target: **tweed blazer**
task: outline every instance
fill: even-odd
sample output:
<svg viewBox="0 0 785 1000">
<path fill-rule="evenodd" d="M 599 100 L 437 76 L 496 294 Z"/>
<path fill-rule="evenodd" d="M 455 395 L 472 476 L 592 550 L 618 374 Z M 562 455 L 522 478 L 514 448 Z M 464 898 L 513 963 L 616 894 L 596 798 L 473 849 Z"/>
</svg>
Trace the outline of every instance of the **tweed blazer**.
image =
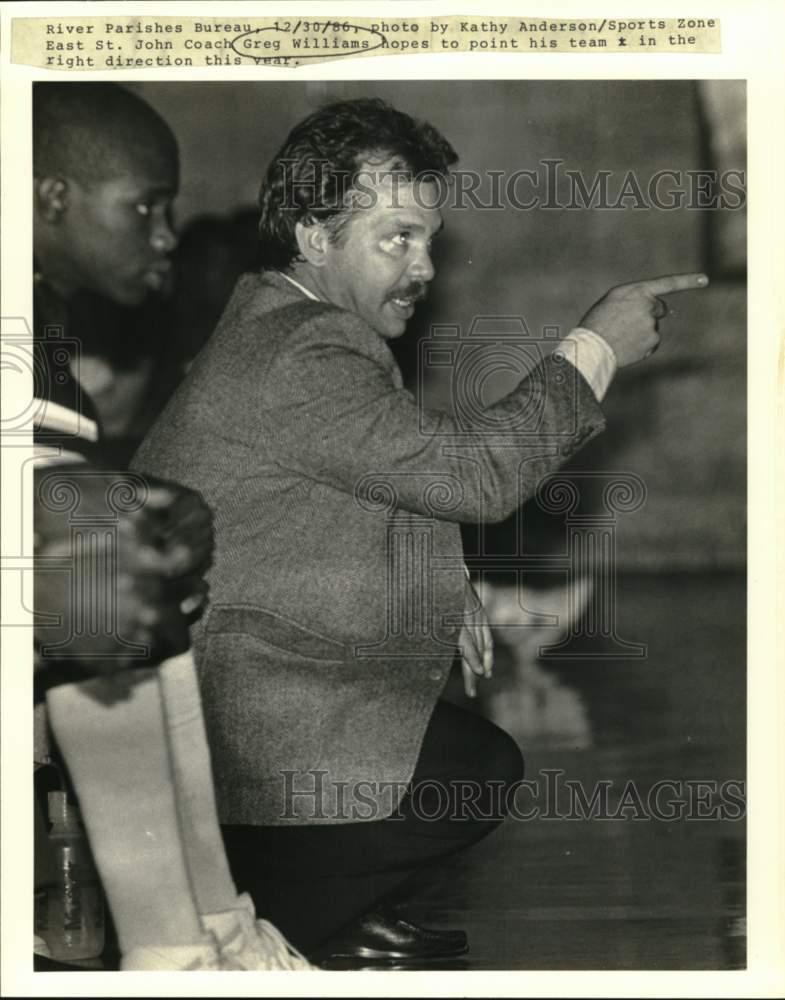
<svg viewBox="0 0 785 1000">
<path fill-rule="evenodd" d="M 192 631 L 221 819 L 228 823 L 261 824 L 348 822 L 379 819 L 391 813 L 411 777 L 430 715 L 447 681 L 464 605 L 465 582 L 459 521 L 502 520 L 530 496 L 537 483 L 605 425 L 592 390 L 572 365 L 549 357 L 479 421 L 420 409 L 404 383 L 387 343 L 358 315 L 308 298 L 277 272 L 243 275 L 215 331 L 137 453 L 132 467 L 198 488 L 215 513 L 216 547 L 208 613 Z"/>
</svg>

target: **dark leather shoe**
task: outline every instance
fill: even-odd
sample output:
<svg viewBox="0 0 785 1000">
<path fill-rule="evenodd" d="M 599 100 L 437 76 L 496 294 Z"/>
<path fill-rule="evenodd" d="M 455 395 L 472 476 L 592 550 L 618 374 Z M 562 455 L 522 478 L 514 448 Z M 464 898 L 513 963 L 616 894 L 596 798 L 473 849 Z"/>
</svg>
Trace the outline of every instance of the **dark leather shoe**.
<svg viewBox="0 0 785 1000">
<path fill-rule="evenodd" d="M 469 951 L 466 933 L 460 930 L 439 930 L 421 927 L 404 918 L 392 909 L 385 907 L 370 911 L 341 932 L 319 951 L 318 961 L 322 963 L 342 959 L 369 959 L 378 961 L 435 959 L 459 955 Z"/>
</svg>

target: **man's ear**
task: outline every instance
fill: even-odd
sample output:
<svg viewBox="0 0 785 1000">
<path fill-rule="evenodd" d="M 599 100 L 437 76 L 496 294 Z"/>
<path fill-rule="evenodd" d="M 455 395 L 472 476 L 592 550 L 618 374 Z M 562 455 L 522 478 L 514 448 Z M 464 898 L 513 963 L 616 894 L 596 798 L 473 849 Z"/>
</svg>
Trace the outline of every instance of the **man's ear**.
<svg viewBox="0 0 785 1000">
<path fill-rule="evenodd" d="M 60 177 L 46 177 L 35 180 L 34 193 L 37 209 L 42 218 L 50 222 L 57 222 L 67 210 L 69 193 L 67 180 Z"/>
<path fill-rule="evenodd" d="M 295 228 L 295 234 L 300 255 L 309 263 L 315 267 L 323 267 L 326 263 L 326 254 L 330 244 L 329 233 L 325 226 L 317 222 L 308 224 L 298 221 Z"/>
</svg>

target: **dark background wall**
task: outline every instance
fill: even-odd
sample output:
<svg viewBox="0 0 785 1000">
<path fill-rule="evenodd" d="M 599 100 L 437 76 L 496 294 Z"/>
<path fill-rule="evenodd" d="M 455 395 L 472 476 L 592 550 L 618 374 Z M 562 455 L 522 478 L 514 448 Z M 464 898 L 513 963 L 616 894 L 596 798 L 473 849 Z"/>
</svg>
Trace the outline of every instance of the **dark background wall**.
<svg viewBox="0 0 785 1000">
<path fill-rule="evenodd" d="M 647 485 L 647 503 L 618 522 L 618 563 L 628 569 L 731 568 L 743 565 L 745 553 L 746 352 L 743 211 L 640 208 L 629 197 L 621 209 L 445 210 L 446 233 L 436 259 L 439 272 L 427 304 L 419 310 L 401 360 L 414 384 L 417 338 L 427 335 L 431 324 L 456 324 L 466 331 L 476 316 L 521 316 L 535 338 L 548 326 L 567 331 L 611 285 L 669 272 L 708 270 L 713 281 L 709 291 L 673 297 L 663 347 L 650 362 L 620 373 L 607 398 L 608 432 L 585 449 L 572 468 L 635 472 Z M 570 198 L 563 171 L 579 170 L 589 185 L 599 171 L 610 171 L 611 202 L 617 201 L 625 176 L 632 170 L 643 189 L 658 170 L 744 169 L 744 83 L 718 80 L 702 87 L 690 81 L 387 81 L 379 82 L 247 83 L 136 83 L 130 86 L 153 104 L 173 126 L 182 147 L 182 186 L 176 214 L 183 225 L 203 214 L 223 215 L 254 203 L 263 170 L 295 122 L 326 101 L 375 94 L 439 127 L 459 151 L 461 169 L 483 171 L 534 170 L 544 180 L 537 193 L 524 181 L 517 191 L 523 196 L 544 195 L 545 159 L 563 160 L 556 200 L 564 206 Z M 426 405 L 450 406 L 449 376 L 430 373 L 422 386 Z M 488 402 L 507 389 L 512 376 L 498 377 L 487 388 Z M 501 540 L 513 530 L 508 524 L 496 532 Z M 487 184 L 477 193 L 486 202 L 491 189 Z M 684 172 L 679 188 L 689 188 Z"/>
</svg>

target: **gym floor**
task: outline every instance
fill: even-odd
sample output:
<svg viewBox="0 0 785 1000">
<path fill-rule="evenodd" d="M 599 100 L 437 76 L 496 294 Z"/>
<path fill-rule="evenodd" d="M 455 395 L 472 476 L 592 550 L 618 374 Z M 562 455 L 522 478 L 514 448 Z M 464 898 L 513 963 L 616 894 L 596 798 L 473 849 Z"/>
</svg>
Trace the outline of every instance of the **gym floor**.
<svg viewBox="0 0 785 1000">
<path fill-rule="evenodd" d="M 550 674 L 572 716 L 579 707 L 584 724 L 580 736 L 561 738 L 545 731 L 527 739 L 515 732 L 526 757 L 527 777 L 537 783 L 542 807 L 548 780 L 561 788 L 550 813 L 563 815 L 571 810 L 564 781 L 580 781 L 587 796 L 602 782 L 610 782 L 608 815 L 621 814 L 606 819 L 510 818 L 495 834 L 445 865 L 408 905 L 411 917 L 431 924 L 466 928 L 470 939 L 470 954 L 450 967 L 467 969 L 660 970 L 737 969 L 745 966 L 745 826 L 738 788 L 727 783 L 745 780 L 746 616 L 745 578 L 740 574 L 633 575 L 619 580 L 618 621 L 620 636 L 647 644 L 647 657 L 637 660 L 550 660 L 539 665 Z M 653 784 L 670 780 L 660 798 L 663 816 L 677 798 L 692 804 L 692 811 L 710 818 L 642 818 Z M 515 652 L 498 644 L 496 681 L 503 684 Z M 536 802 L 532 791 L 518 805 L 522 816 Z M 449 695 L 462 699 L 457 677 Z"/>
</svg>

